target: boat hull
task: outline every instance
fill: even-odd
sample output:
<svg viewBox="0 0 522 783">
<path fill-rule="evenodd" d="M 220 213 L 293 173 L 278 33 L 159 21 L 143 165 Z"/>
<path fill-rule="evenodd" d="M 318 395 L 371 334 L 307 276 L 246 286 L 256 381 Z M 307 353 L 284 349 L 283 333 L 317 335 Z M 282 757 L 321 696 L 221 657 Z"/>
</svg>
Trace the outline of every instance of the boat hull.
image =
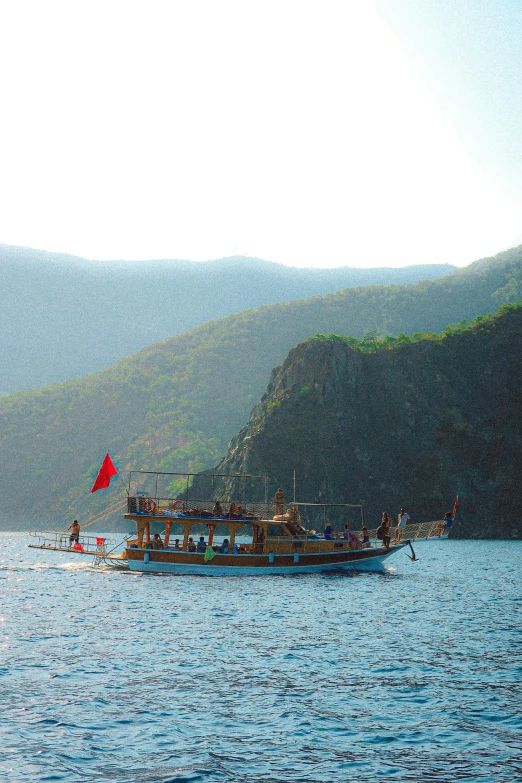
<svg viewBox="0 0 522 783">
<path fill-rule="evenodd" d="M 318 573 L 332 571 L 383 571 L 385 560 L 409 543 L 405 542 L 393 547 L 387 552 L 384 548 L 356 550 L 348 552 L 330 554 L 322 552 L 303 555 L 296 559 L 291 555 L 274 556 L 272 562 L 269 555 L 217 555 L 207 564 L 201 555 L 179 552 L 140 550 L 130 548 L 126 550 L 128 565 L 131 571 L 162 574 L 216 576 L 241 576 Z"/>
</svg>

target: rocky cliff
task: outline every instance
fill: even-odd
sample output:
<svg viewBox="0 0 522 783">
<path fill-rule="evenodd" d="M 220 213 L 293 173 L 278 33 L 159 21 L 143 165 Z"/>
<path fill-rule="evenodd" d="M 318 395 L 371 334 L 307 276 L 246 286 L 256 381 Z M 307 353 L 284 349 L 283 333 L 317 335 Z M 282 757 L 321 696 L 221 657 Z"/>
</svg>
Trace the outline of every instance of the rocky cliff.
<svg viewBox="0 0 522 783">
<path fill-rule="evenodd" d="M 227 456 L 218 469 L 224 473 L 267 473 L 271 478 L 271 490 L 280 485 L 291 495 L 292 471 L 296 469 L 299 500 L 327 502 L 364 502 L 366 524 L 376 526 L 383 509 L 394 515 L 404 505 L 415 522 L 441 518 L 459 494 L 460 505 L 452 535 L 459 537 L 521 538 L 522 524 L 519 519 L 522 452 L 522 307 L 443 339 L 426 339 L 374 353 L 356 351 L 340 338 L 307 341 L 293 348 L 284 364 L 273 371 L 270 384 L 246 426 L 232 442 Z"/>
</svg>

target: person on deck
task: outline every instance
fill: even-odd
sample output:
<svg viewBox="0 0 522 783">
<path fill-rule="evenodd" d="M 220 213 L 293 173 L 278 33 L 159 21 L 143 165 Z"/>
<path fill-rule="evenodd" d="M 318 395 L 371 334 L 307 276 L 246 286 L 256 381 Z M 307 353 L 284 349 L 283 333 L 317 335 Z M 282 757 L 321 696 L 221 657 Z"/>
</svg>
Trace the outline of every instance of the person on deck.
<svg viewBox="0 0 522 783">
<path fill-rule="evenodd" d="M 381 524 L 382 536 L 382 541 L 384 546 L 388 549 L 390 548 L 391 532 L 391 519 L 387 513 L 388 512 L 383 512 Z"/>
<path fill-rule="evenodd" d="M 367 527 L 363 525 L 361 532 L 361 540 L 364 547 L 368 547 L 370 546 L 370 542 L 369 531 Z"/>
<path fill-rule="evenodd" d="M 80 526 L 78 520 L 74 520 L 72 524 L 67 529 L 71 531 L 69 541 L 69 547 L 72 547 L 74 543 L 79 543 Z"/>
<path fill-rule="evenodd" d="M 190 552 L 196 552 L 196 545 L 192 537 L 189 537 L 187 547 L 187 551 Z"/>
<path fill-rule="evenodd" d="M 400 541 L 402 538 L 402 533 L 401 528 L 404 528 L 409 522 L 411 518 L 404 508 L 401 508 L 398 517 L 398 521 L 397 526 L 395 532 L 394 541 Z"/>
<path fill-rule="evenodd" d="M 163 541 L 158 533 L 154 533 L 153 539 L 151 543 L 152 544 L 152 548 L 157 549 L 163 549 L 164 545 Z"/>
<path fill-rule="evenodd" d="M 327 540 L 332 540 L 335 536 L 334 530 L 333 529 L 330 524 L 327 524 L 324 530 L 324 539 Z"/>
<path fill-rule="evenodd" d="M 349 540 L 350 538 L 351 533 L 349 523 L 346 522 L 344 525 L 343 532 L 343 536 L 344 540 Z"/>
<path fill-rule="evenodd" d="M 452 527 L 453 521 L 453 517 L 452 513 L 448 511 L 445 515 L 444 518 L 445 527 L 448 528 Z"/>
<path fill-rule="evenodd" d="M 216 501 L 212 511 L 212 515 L 215 517 L 220 517 L 224 514 L 223 509 L 220 502 Z"/>
<path fill-rule="evenodd" d="M 179 551 L 182 550 L 182 546 L 180 544 L 180 540 L 179 538 L 175 539 L 174 548 L 174 549 Z"/>
<path fill-rule="evenodd" d="M 272 502 L 276 504 L 276 515 L 283 515 L 283 506 L 286 502 L 284 494 L 282 488 L 278 488 L 272 501 Z"/>
<path fill-rule="evenodd" d="M 226 553 L 225 554 L 229 552 L 229 542 L 228 538 L 225 538 L 222 543 L 220 549 L 219 547 L 219 552 L 224 553 Z"/>
<path fill-rule="evenodd" d="M 199 540 L 196 547 L 196 551 L 202 553 L 206 552 L 206 543 L 204 537 L 205 536 L 200 536 Z"/>
</svg>

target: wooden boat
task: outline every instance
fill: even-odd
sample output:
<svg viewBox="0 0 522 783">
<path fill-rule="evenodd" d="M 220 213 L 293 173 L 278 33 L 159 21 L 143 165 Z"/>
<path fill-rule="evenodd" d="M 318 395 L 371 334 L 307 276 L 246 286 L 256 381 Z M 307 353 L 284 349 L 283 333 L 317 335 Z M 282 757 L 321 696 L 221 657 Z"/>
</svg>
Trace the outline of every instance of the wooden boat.
<svg viewBox="0 0 522 783">
<path fill-rule="evenodd" d="M 129 479 L 128 509 L 124 516 L 136 524 L 136 538 L 128 543 L 123 554 L 131 570 L 151 573 L 217 576 L 311 573 L 339 570 L 382 570 L 385 560 L 411 543 L 407 538 L 386 547 L 376 540 L 363 545 L 358 537 L 352 534 L 346 540 L 333 532 L 326 537 L 317 535 L 314 529 L 306 529 L 301 516 L 322 521 L 327 528 L 334 517 L 338 524 L 348 510 L 360 510 L 362 523 L 362 507 L 358 504 L 318 504 L 294 502 L 289 503 L 277 496 L 269 502 L 267 492 L 268 478 L 264 476 L 193 474 L 170 474 L 133 471 Z M 182 498 L 165 497 L 159 490 L 160 482 L 170 484 L 181 479 L 188 480 Z M 255 500 L 246 503 L 241 483 L 264 482 L 264 499 L 259 500 L 260 493 L 254 494 Z M 132 484 L 151 477 L 155 486 L 152 493 L 133 490 Z M 209 482 L 212 486 L 211 499 L 203 500 L 197 497 L 198 489 Z M 160 527 L 162 532 L 153 534 L 152 527 Z M 181 531 L 176 540 L 174 530 Z"/>
<path fill-rule="evenodd" d="M 362 504 L 347 504 L 287 502 L 283 495 L 268 499 L 268 477 L 248 475 L 186 474 L 144 471 L 130 471 L 124 517 L 135 524 L 136 534 L 123 541 L 123 551 L 116 554 L 117 545 L 110 539 L 80 534 L 78 542 L 71 545 L 69 533 L 57 532 L 32 533 L 36 540 L 30 547 L 93 557 L 94 565 L 108 565 L 147 573 L 204 575 L 209 576 L 290 574 L 332 571 L 383 571 L 384 562 L 401 549 L 409 546 L 412 560 L 417 559 L 411 541 L 445 537 L 444 521 L 410 524 L 398 532 L 393 528 L 391 545 L 387 548 L 377 537 L 377 531 L 364 528 Z M 254 499 L 246 500 L 245 485 L 260 481 L 264 490 L 252 492 Z M 352 531 L 345 539 L 340 529 L 350 514 Z M 335 528 L 327 535 L 317 535 L 315 528 Z M 205 488 L 209 490 L 204 501 L 201 494 Z M 360 514 L 360 519 L 353 523 L 354 514 Z M 168 494 L 174 487 L 176 495 Z M 368 540 L 363 542 L 363 531 Z"/>
</svg>

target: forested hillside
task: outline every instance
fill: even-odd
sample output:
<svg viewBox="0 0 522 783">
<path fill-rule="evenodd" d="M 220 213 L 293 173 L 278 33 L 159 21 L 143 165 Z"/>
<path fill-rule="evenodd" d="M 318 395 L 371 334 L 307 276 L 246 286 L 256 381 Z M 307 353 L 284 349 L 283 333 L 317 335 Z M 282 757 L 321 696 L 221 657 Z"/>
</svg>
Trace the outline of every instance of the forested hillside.
<svg viewBox="0 0 522 783">
<path fill-rule="evenodd" d="M 380 284 L 403 284 L 439 277 L 452 271 L 454 267 L 445 264 L 408 267 L 401 269 L 296 269 L 256 259 L 237 257 L 199 263 L 183 261 L 97 262 L 75 257 L 0 245 L 0 287 L 2 294 L 0 313 L 0 394 L 39 387 L 96 371 L 155 342 L 191 329 L 204 322 L 264 304 L 300 299 L 359 285 Z"/>
<path fill-rule="evenodd" d="M 519 294 L 522 265 L 522 247 L 489 260 L 479 262 L 439 280 L 406 286 L 360 288 L 304 301 L 262 307 L 202 325 L 192 331 L 154 345 L 94 375 L 35 391 L 19 393 L 0 400 L 0 458 L 3 492 L 9 503 L 2 506 L 1 524 L 4 528 L 59 525 L 73 513 L 84 518 L 106 505 L 122 490 L 120 484 L 91 496 L 88 490 L 104 453 L 109 450 L 123 472 L 130 467 L 178 471 L 203 469 L 219 462 L 231 437 L 243 427 L 254 404 L 261 398 L 273 367 L 281 363 L 294 345 L 319 332 L 362 336 L 371 329 L 381 334 L 441 330 L 449 323 L 495 311 L 502 302 L 514 300 Z"/>
<path fill-rule="evenodd" d="M 522 538 L 520 515 L 520 466 L 522 462 L 522 307 L 512 309 L 505 305 L 497 318 L 479 319 L 472 327 L 448 330 L 438 337 L 385 341 L 365 340 L 358 343 L 339 336 L 322 337 L 298 345 L 290 353 L 285 363 L 274 371 L 267 391 L 252 413 L 248 424 L 231 444 L 227 458 L 216 467 L 216 473 L 269 474 L 272 494 L 281 485 L 291 498 L 294 467 L 298 478 L 298 499 L 310 502 L 363 503 L 367 526 L 376 528 L 384 509 L 395 518 L 399 509 L 405 506 L 414 522 L 441 519 L 459 494 L 459 507 L 451 534 L 463 537 Z"/>
</svg>

